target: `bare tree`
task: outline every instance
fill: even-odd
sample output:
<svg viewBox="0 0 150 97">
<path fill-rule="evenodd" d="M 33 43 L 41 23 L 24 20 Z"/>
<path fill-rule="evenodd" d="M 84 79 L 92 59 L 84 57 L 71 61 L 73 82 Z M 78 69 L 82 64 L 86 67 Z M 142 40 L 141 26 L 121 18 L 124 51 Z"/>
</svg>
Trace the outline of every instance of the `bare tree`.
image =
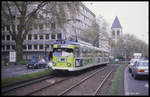
<svg viewBox="0 0 150 97">
<path fill-rule="evenodd" d="M 80 38 L 82 39 L 82 40 L 90 43 L 94 45 L 92 46 L 96 46 L 99 47 L 99 33 L 100 31 L 98 23 L 94 20 L 93 19 L 92 25 L 80 33 L 84 36 Z"/>
<path fill-rule="evenodd" d="M 74 14 L 76 14 L 79 10 L 79 3 L 81 2 L 49 2 L 41 1 L 37 2 L 29 1 L 3 1 L 2 4 L 2 11 L 1 9 L 2 17 L 2 25 L 10 25 L 14 26 L 15 25 L 19 25 L 18 27 L 18 31 L 14 30 L 16 29 L 9 30 L 9 32 L 11 35 L 11 36 L 15 38 L 16 48 L 16 60 L 17 62 L 22 60 L 23 48 L 23 43 L 26 36 L 30 31 L 31 30 L 31 26 L 39 23 L 39 21 L 46 21 L 48 25 L 53 29 L 56 29 L 56 25 L 62 28 L 63 28 L 65 23 L 66 23 L 67 12 L 65 9 L 65 5 L 67 6 L 69 11 L 70 11 L 72 17 L 70 18 L 73 18 Z M 45 18 L 42 13 L 46 14 L 50 14 L 52 15 L 48 18 Z M 49 21 L 46 20 L 51 20 Z M 14 28 L 13 26 L 12 28 Z M 56 20 L 53 20 L 54 19 Z"/>
<path fill-rule="evenodd" d="M 17 31 L 14 29 L 9 29 L 9 34 L 10 32 L 11 36 L 15 38 L 16 48 L 16 60 L 17 62 L 22 60 L 22 55 L 23 47 L 22 47 L 24 40 L 25 36 L 26 36 L 30 29 L 31 24 L 33 24 L 36 17 L 36 15 L 42 7 L 44 7 L 46 3 L 42 1 L 43 2 L 36 2 L 37 7 L 34 9 L 30 9 L 30 12 L 29 9 L 30 5 L 34 4 L 31 2 L 22 2 L 18 1 L 20 2 L 14 1 L 8 1 L 4 2 L 6 1 L 2 2 L 2 24 L 5 25 L 5 24 L 14 26 L 15 24 L 19 25 L 18 27 L 18 31 Z M 17 14 L 17 18 L 16 16 Z"/>
<path fill-rule="evenodd" d="M 149 55 L 148 50 L 148 45 L 144 42 L 141 40 L 137 39 L 134 35 L 126 34 L 121 37 L 119 39 L 116 46 L 114 48 L 114 56 L 117 57 L 119 56 L 123 58 L 124 57 L 128 58 L 129 59 L 133 57 L 133 53 L 142 53 L 144 57 L 145 56 L 147 57 L 149 56 L 148 53 Z"/>
</svg>

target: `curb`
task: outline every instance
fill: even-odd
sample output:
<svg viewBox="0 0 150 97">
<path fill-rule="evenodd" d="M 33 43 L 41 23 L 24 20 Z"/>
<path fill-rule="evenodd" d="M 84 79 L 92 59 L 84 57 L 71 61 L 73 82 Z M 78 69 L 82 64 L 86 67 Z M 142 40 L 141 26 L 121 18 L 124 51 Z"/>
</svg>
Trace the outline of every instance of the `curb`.
<svg viewBox="0 0 150 97">
<path fill-rule="evenodd" d="M 127 74 L 126 74 L 128 66 L 124 69 L 124 93 L 125 97 L 127 95 L 129 95 L 128 89 L 129 91 L 127 81 L 126 77 L 127 79 Z"/>
</svg>

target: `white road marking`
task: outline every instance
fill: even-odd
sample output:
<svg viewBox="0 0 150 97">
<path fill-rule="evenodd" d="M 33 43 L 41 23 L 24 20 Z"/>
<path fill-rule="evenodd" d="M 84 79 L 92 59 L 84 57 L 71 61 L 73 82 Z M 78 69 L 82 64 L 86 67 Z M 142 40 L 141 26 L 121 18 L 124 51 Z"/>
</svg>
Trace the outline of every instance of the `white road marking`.
<svg viewBox="0 0 150 97">
<path fill-rule="evenodd" d="M 127 66 L 124 71 L 124 88 L 125 92 L 124 90 L 125 95 L 129 95 L 130 94 L 128 90 L 129 90 L 128 87 L 127 80 L 127 76 L 126 72 L 127 70 Z"/>
</svg>

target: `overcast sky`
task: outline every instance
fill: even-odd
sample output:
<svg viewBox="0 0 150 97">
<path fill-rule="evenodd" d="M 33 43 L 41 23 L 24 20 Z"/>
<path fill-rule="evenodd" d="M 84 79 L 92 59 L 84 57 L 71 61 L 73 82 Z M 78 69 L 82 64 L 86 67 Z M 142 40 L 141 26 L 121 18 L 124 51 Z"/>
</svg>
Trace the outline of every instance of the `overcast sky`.
<svg viewBox="0 0 150 97">
<path fill-rule="evenodd" d="M 148 23 L 149 25 L 148 10 L 148 6 L 149 8 L 148 2 L 83 2 L 96 16 L 97 18 L 100 15 L 102 15 L 104 19 L 108 22 L 109 26 L 111 27 L 114 20 L 117 15 L 123 29 L 123 33 L 125 34 L 128 33 L 134 35 L 139 39 L 140 39 L 144 41 L 148 44 L 149 44 L 148 40 L 149 38 Z"/>
</svg>

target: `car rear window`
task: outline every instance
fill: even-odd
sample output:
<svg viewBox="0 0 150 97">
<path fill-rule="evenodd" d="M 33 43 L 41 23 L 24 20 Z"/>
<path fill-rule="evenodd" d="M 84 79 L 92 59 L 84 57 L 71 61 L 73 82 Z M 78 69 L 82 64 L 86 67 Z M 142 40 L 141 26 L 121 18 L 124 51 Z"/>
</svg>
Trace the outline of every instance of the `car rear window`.
<svg viewBox="0 0 150 97">
<path fill-rule="evenodd" d="M 150 64 L 147 62 L 138 62 L 137 66 L 148 66 Z"/>
</svg>

